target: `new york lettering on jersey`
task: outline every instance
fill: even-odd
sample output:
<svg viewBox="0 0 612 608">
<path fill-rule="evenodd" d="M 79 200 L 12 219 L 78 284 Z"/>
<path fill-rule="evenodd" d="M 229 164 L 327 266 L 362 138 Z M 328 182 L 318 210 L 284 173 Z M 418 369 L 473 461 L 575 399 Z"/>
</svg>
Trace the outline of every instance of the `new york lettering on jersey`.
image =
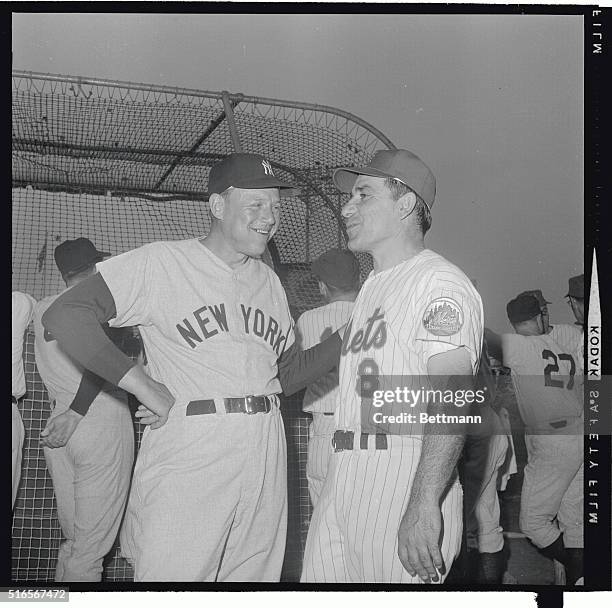
<svg viewBox="0 0 612 608">
<path fill-rule="evenodd" d="M 222 332 L 230 332 L 225 302 L 217 304 L 201 306 L 192 313 L 195 323 L 188 318 L 184 318 L 181 323 L 177 323 L 176 327 L 180 335 L 191 348 L 195 348 L 205 340 L 209 339 Z M 240 303 L 240 309 L 242 313 L 244 333 L 252 334 L 261 338 L 271 346 L 278 355 L 282 354 L 288 335 L 288 331 L 283 332 L 278 321 L 272 316 L 257 308 Z M 232 328 L 233 332 L 239 328 Z"/>
<path fill-rule="evenodd" d="M 249 258 L 237 269 L 230 268 L 196 239 L 152 243 L 100 263 L 99 270 L 112 293 L 116 304 L 117 316 L 109 322 L 111 326 L 139 325 L 148 360 L 148 373 L 157 380 L 164 383 L 177 398 L 177 403 L 202 398 L 268 394 L 279 393 L 281 389 L 277 377 L 277 359 L 294 342 L 293 322 L 290 316 L 284 291 L 276 274 L 261 261 Z M 243 372 L 237 376 L 235 370 Z"/>
</svg>

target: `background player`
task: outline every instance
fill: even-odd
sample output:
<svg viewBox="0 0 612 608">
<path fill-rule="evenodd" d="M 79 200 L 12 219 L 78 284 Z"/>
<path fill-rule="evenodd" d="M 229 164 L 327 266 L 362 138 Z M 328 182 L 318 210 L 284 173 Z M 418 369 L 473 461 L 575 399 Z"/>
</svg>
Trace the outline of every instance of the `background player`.
<svg viewBox="0 0 612 608">
<path fill-rule="evenodd" d="M 393 377 L 412 390 L 428 386 L 444 391 L 448 381 L 456 381 L 455 388 L 471 387 L 482 345 L 482 304 L 478 294 L 464 272 L 424 246 L 424 235 L 430 227 L 430 211 L 435 195 L 435 178 L 429 169 L 417 156 L 406 150 L 383 150 L 376 153 L 367 167 L 336 169 L 333 180 L 339 189 L 352 195 L 342 211 L 352 251 L 370 251 L 375 267 L 361 288 L 344 336 L 340 368 L 340 396 L 335 416 L 334 451 L 320 500 L 315 509 L 307 538 L 302 582 L 442 582 L 460 548 L 462 523 L 462 494 L 455 467 L 464 442 L 463 429 L 410 423 L 384 426 L 377 425 L 369 407 L 371 392 L 362 389 L 361 375 L 367 375 L 366 388 Z M 399 407 L 400 412 L 389 406 L 384 413 L 401 413 L 412 408 Z M 443 412 L 447 409 L 436 403 L 430 411 Z"/>
<path fill-rule="evenodd" d="M 337 334 L 313 351 L 300 354 L 293 344 L 293 325 L 284 291 L 276 274 L 259 259 L 280 223 L 280 191 L 294 188 L 276 177 L 270 162 L 258 154 L 234 153 L 212 167 L 209 176 L 209 207 L 212 218 L 210 233 L 205 237 L 149 244 L 98 264 L 99 272 L 60 297 L 48 311 L 42 321 L 67 350 L 95 372 L 133 393 L 146 408 L 136 415 L 151 425 L 143 434 L 121 537 L 122 553 L 134 563 L 136 581 L 279 581 L 284 554 L 287 504 L 286 451 L 283 423 L 278 407 L 281 386 L 290 395 L 337 365 L 340 342 Z M 98 327 L 105 320 L 113 326 L 139 325 L 147 357 L 147 372 L 116 350 Z"/>
<path fill-rule="evenodd" d="M 12 507 L 14 505 L 21 475 L 22 452 L 25 433 L 21 416 L 17 404 L 26 392 L 26 387 L 23 360 L 23 351 L 24 335 L 27 328 L 32 319 L 34 308 L 36 301 L 28 294 L 15 291 L 12 294 L 12 416 Z"/>
<path fill-rule="evenodd" d="M 500 340 L 503 362 L 511 371 L 519 410 L 525 426 L 525 437 L 528 459 L 525 469 L 521 496 L 520 525 L 523 532 L 547 557 L 556 559 L 565 566 L 567 583 L 572 585 L 582 577 L 583 525 L 583 407 L 574 389 L 577 367 L 573 356 L 545 333 L 538 302 L 533 296 L 521 295 L 507 303 L 507 314 L 517 334 L 503 334 Z"/>
<path fill-rule="evenodd" d="M 576 319 L 576 324 L 584 328 L 584 273 L 570 278 L 568 292 L 566 295 L 573 312 Z"/>
<path fill-rule="evenodd" d="M 486 339 L 483 346 L 476 382 L 477 387 L 485 389 L 486 401 L 475 405 L 472 413 L 481 415 L 484 423 L 474 426 L 472 433 L 468 432 L 460 465 L 464 494 L 464 504 L 467 556 L 467 570 L 465 574 L 470 582 L 482 584 L 501 584 L 505 568 L 503 529 L 500 524 L 500 506 L 498 490 L 503 489 L 510 475 L 516 472 L 516 462 L 507 411 L 496 404 L 496 384 L 490 366 Z"/>
<path fill-rule="evenodd" d="M 546 334 L 550 333 L 553 327 L 550 324 L 550 318 L 549 314 L 548 305 L 552 303 L 545 299 L 541 290 L 539 288 L 534 290 L 528 290 L 523 292 L 518 296 L 530 295 L 534 296 L 538 302 L 540 308 L 544 330 L 545 335 Z"/>
<path fill-rule="evenodd" d="M 103 569 L 103 558 L 111 549 L 117 535 L 126 504 L 134 455 L 134 431 L 128 404 L 128 396 L 123 390 L 102 381 L 73 361 L 54 340 L 46 341 L 41 317 L 59 295 L 40 300 L 35 310 L 35 352 L 37 368 L 49 395 L 53 411 L 41 436 L 45 458 L 53 483 L 57 504 L 57 512 L 64 539 L 59 549 L 55 577 L 55 581 L 100 581 Z M 89 239 L 66 240 L 55 248 L 54 255 L 57 266 L 68 289 L 96 273 L 96 263 L 111 254 L 98 251 Z"/>
<path fill-rule="evenodd" d="M 359 289 L 360 271 L 359 264 L 353 253 L 347 250 L 330 249 L 313 261 L 311 268 L 313 275 L 317 277 L 320 293 L 326 304 L 303 313 L 296 322 L 296 339 L 301 349 L 307 349 L 327 338 L 347 323 L 353 308 L 353 304 Z M 303 411 L 312 413 L 312 422 L 310 426 L 306 472 L 310 497 L 313 507 L 318 500 L 327 473 L 329 458 L 331 454 L 331 439 L 335 426 L 333 414 L 335 410 L 338 396 L 338 372 L 337 368 L 307 387 L 303 402 Z"/>
</svg>

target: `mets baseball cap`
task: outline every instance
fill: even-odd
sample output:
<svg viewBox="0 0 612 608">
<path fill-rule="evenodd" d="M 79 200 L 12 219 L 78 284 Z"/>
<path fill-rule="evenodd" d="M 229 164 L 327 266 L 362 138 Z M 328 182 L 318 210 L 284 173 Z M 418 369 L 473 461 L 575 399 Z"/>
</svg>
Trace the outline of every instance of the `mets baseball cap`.
<svg viewBox="0 0 612 608">
<path fill-rule="evenodd" d="M 360 268 L 356 256 L 350 251 L 336 248 L 332 248 L 314 260 L 311 266 L 311 270 L 313 274 L 325 283 L 341 289 L 352 289 L 358 284 L 360 273 Z"/>
<path fill-rule="evenodd" d="M 350 193 L 358 175 L 366 175 L 370 176 L 397 179 L 417 194 L 427 205 L 430 209 L 434 201 L 436 190 L 436 180 L 428 166 L 417 156 L 408 150 L 398 149 L 394 150 L 380 150 L 376 152 L 366 167 L 346 167 L 335 169 L 333 176 L 333 180 L 338 189 L 343 192 Z"/>
<path fill-rule="evenodd" d="M 63 275 L 68 275 L 85 269 L 111 255 L 109 252 L 98 251 L 92 242 L 88 238 L 81 237 L 73 240 L 66 240 L 56 247 L 54 251 L 54 256 L 57 267 Z"/>
<path fill-rule="evenodd" d="M 569 288 L 566 297 L 572 297 L 584 299 L 584 273 L 570 278 L 568 282 L 569 284 Z"/>
<path fill-rule="evenodd" d="M 290 195 L 297 194 L 297 187 L 293 184 L 286 183 L 276 177 L 271 163 L 259 154 L 247 153 L 232 153 L 211 168 L 208 180 L 208 194 L 220 193 L 231 187 L 246 189 L 256 189 L 271 188 L 286 189 L 294 191 Z"/>
<path fill-rule="evenodd" d="M 520 296 L 526 295 L 530 295 L 534 296 L 537 300 L 541 308 L 542 307 L 551 303 L 544 298 L 541 290 L 537 289 L 533 290 L 528 290 L 521 293 Z"/>
<path fill-rule="evenodd" d="M 533 318 L 542 313 L 537 299 L 534 295 L 524 293 L 519 295 L 507 304 L 507 314 L 511 323 L 519 323 Z"/>
</svg>

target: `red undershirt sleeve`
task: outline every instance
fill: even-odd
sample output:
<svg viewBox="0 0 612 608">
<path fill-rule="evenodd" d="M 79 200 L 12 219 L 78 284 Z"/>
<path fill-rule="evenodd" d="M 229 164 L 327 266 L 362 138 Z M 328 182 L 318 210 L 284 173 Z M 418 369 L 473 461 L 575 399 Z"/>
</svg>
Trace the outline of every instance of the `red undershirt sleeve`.
<svg viewBox="0 0 612 608">
<path fill-rule="evenodd" d="M 279 378 L 284 394 L 289 396 L 304 388 L 330 371 L 339 364 L 342 340 L 338 332 L 334 334 L 319 344 L 307 350 L 303 351 L 298 347 L 296 342 L 281 356 L 278 362 Z"/>
</svg>

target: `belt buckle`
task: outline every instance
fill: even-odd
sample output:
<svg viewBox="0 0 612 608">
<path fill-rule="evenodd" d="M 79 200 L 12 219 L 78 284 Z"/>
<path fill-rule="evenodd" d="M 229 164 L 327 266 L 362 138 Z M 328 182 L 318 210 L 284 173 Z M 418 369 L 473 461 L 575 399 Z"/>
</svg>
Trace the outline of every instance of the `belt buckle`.
<svg viewBox="0 0 612 608">
<path fill-rule="evenodd" d="M 253 396 L 248 396 L 244 398 L 244 409 L 245 413 L 249 414 L 253 414 L 257 413 L 255 409 L 254 410 L 255 402 L 255 397 Z"/>
</svg>

